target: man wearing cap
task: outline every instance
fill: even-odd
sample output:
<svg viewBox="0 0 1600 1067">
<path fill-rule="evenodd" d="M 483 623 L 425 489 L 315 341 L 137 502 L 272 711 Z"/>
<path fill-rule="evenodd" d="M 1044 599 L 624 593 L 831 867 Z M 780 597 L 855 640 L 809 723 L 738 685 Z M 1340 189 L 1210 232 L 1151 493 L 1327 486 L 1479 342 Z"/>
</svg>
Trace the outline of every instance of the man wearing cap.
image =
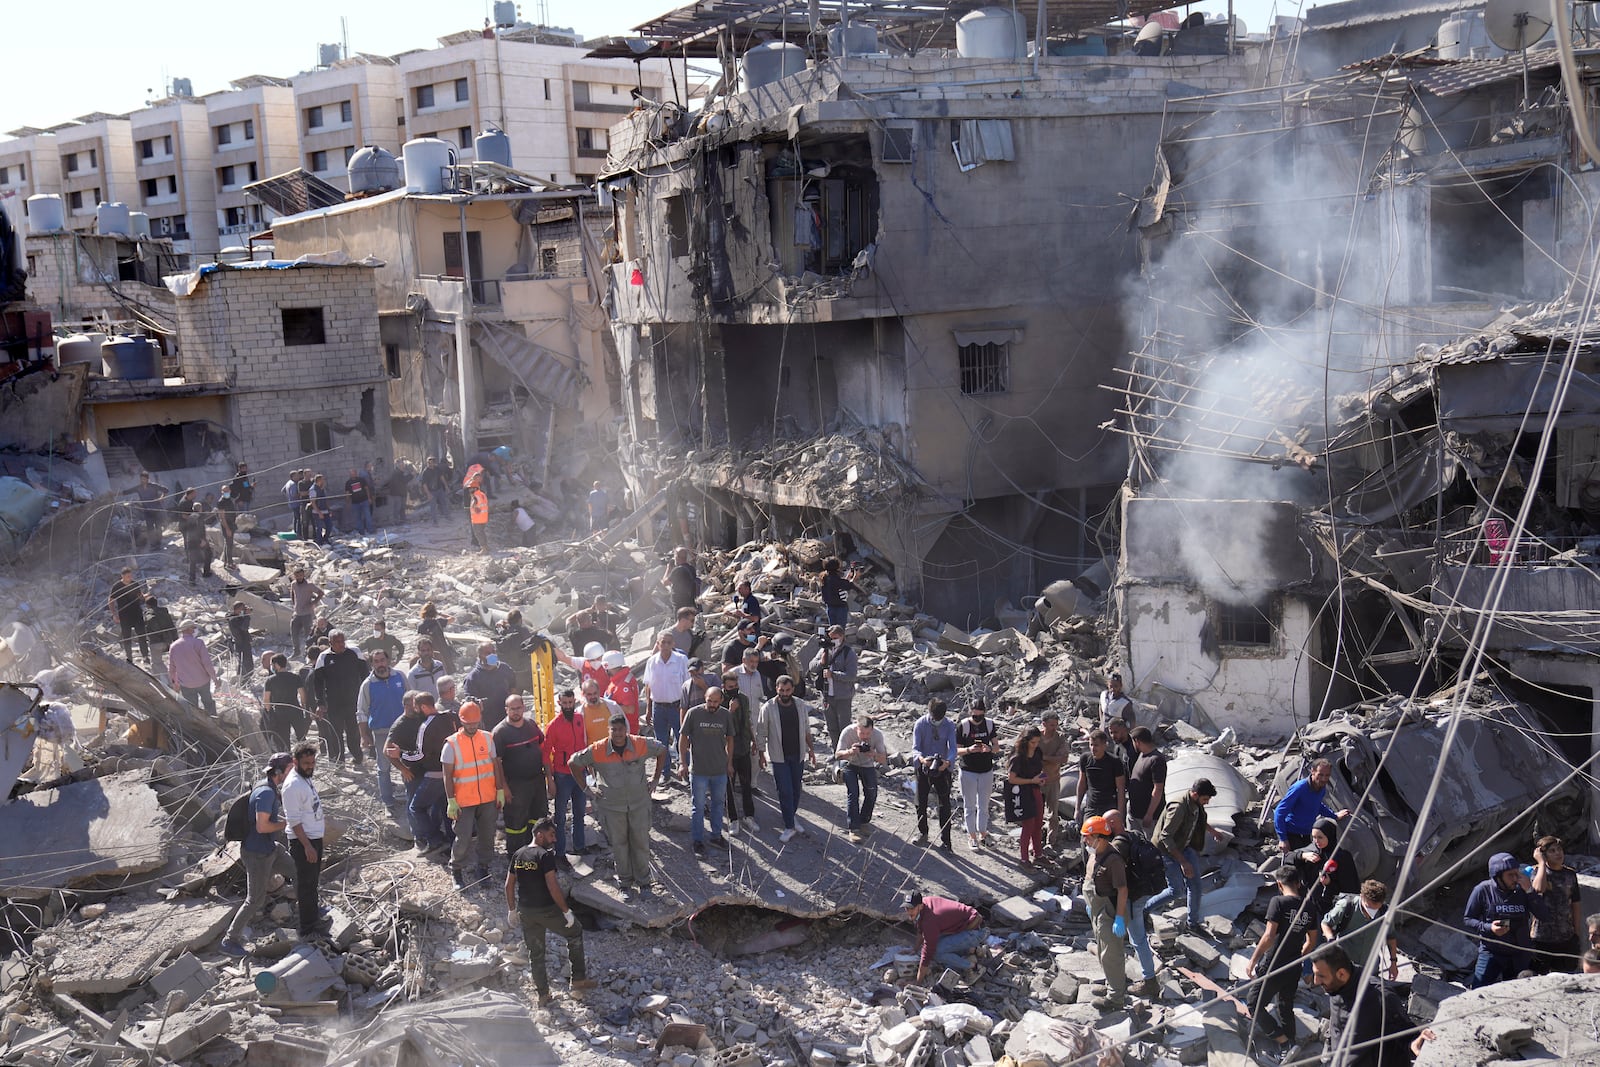
<svg viewBox="0 0 1600 1067">
<path fill-rule="evenodd" d="M 266 779 L 252 791 L 249 801 L 250 825 L 241 844 L 240 858 L 247 877 L 246 901 L 238 908 L 219 947 L 222 952 L 235 957 L 247 955 L 242 940 L 248 923 L 260 912 L 268 893 L 274 863 L 279 851 L 275 836 L 287 828 L 288 823 L 284 817 L 280 793 L 284 778 L 294 761 L 287 752 L 273 755 L 264 769 Z"/>
<path fill-rule="evenodd" d="M 708 807 L 711 826 L 710 844 L 725 850 L 729 846 L 723 835 L 724 803 L 732 761 L 733 731 L 729 710 L 723 706 L 723 692 L 719 686 L 706 688 L 704 702 L 692 707 L 685 718 L 680 741 L 680 764 L 682 777 L 690 778 L 692 815 L 691 828 L 692 847 L 696 856 L 703 858 L 706 853 L 705 821 Z"/>
<path fill-rule="evenodd" d="M 681 728 L 681 693 L 688 676 L 687 656 L 677 648 L 673 631 L 667 630 L 658 634 L 655 651 L 648 659 L 642 673 L 641 706 L 648 709 L 648 724 L 668 754 L 669 766 L 671 761 L 671 748 L 675 743 Z"/>
<path fill-rule="evenodd" d="M 403 712 L 403 699 L 407 690 L 404 675 L 391 669 L 388 651 L 376 647 L 370 654 L 370 674 L 360 685 L 357 698 L 356 715 L 358 726 L 369 735 L 374 750 L 379 798 L 385 807 L 392 807 L 396 801 L 390 761 L 385 751 L 390 730 Z"/>
<path fill-rule="evenodd" d="M 954 725 L 947 719 L 947 703 L 937 696 L 929 701 L 928 710 L 913 726 L 913 757 L 916 776 L 916 797 L 919 835 L 916 843 L 925 847 L 929 842 L 929 833 L 927 809 L 930 793 L 936 795 L 942 849 L 947 852 L 952 851 L 952 827 L 951 800 L 952 767 L 956 758 L 956 733 Z"/>
<path fill-rule="evenodd" d="M 503 819 L 506 838 L 507 854 L 513 856 L 530 843 L 534 821 L 548 816 L 547 771 L 542 752 L 545 736 L 537 723 L 526 715 L 524 696 L 515 692 L 505 701 L 506 718 L 490 732 L 499 760 L 507 794 Z"/>
<path fill-rule="evenodd" d="M 936 896 L 925 896 L 919 891 L 912 890 L 903 899 L 903 908 L 916 930 L 919 958 L 916 981 L 920 983 L 926 979 L 933 964 L 959 971 L 965 971 L 971 964 L 964 956 L 982 944 L 985 936 L 982 917 L 975 909 L 956 901 Z"/>
<path fill-rule="evenodd" d="M 852 720 L 852 709 L 858 670 L 858 660 L 856 650 L 846 642 L 844 626 L 835 624 L 828 627 L 825 642 L 809 666 L 810 673 L 818 679 L 819 691 L 823 698 L 824 713 L 829 738 L 837 738 Z"/>
<path fill-rule="evenodd" d="M 291 638 L 292 650 L 296 655 L 309 654 L 308 643 L 312 629 L 317 604 L 321 602 L 325 595 L 323 589 L 308 581 L 306 567 L 296 566 L 293 572 L 293 579 L 289 587 L 289 596 L 292 614 L 291 623 Z"/>
<path fill-rule="evenodd" d="M 1189 932 L 1203 932 L 1201 921 L 1202 888 L 1198 852 L 1204 845 L 1207 834 L 1221 841 L 1222 832 L 1208 826 L 1205 808 L 1216 794 L 1215 786 L 1206 778 L 1197 778 L 1184 796 L 1167 804 L 1158 819 L 1152 836 L 1153 843 L 1164 852 L 1168 888 L 1150 898 L 1146 909 L 1155 911 L 1185 892 L 1188 912 L 1186 922 Z"/>
<path fill-rule="evenodd" d="M 465 887 L 464 864 L 472 839 L 476 835 L 477 880 L 488 878 L 493 852 L 497 816 L 505 801 L 505 783 L 492 738 L 482 730 L 483 716 L 478 704 L 468 702 L 462 706 L 458 716 L 462 727 L 447 740 L 440 755 L 447 803 L 447 817 L 454 822 L 456 838 L 451 855 L 452 875 L 458 887 Z"/>
<path fill-rule="evenodd" d="M 650 891 L 650 842 L 651 790 L 659 783 L 667 767 L 668 750 L 658 739 L 629 734 L 626 715 L 618 710 L 609 717 L 609 736 L 570 756 L 567 767 L 595 803 L 613 851 L 618 886 L 626 899 L 636 887 L 642 894 Z M 645 766 L 648 759 L 655 758 L 654 775 L 647 782 Z M 585 772 L 593 768 L 598 781 L 592 786 Z"/>
<path fill-rule="evenodd" d="M 597 987 L 597 982 L 587 977 L 583 932 L 561 887 L 558 875 L 560 854 L 556 851 L 556 825 L 547 818 L 542 818 L 532 827 L 531 842 L 513 853 L 505 884 L 508 926 L 521 926 L 540 1006 L 548 1006 L 552 1001 L 546 964 L 546 932 L 553 933 L 566 940 L 571 969 L 570 990 L 579 994 Z"/>
<path fill-rule="evenodd" d="M 705 673 L 703 660 L 698 657 L 690 656 L 687 666 L 688 673 L 680 697 L 680 705 L 685 712 L 705 702 L 705 693 L 712 683 Z"/>
<path fill-rule="evenodd" d="M 989 843 L 989 806 L 993 791 L 995 753 L 998 731 L 993 722 L 987 718 L 986 702 L 981 697 L 973 701 L 968 716 L 956 727 L 956 739 L 960 786 L 965 826 L 971 846 L 975 849 Z"/>
<path fill-rule="evenodd" d="M 134 567 L 123 567 L 118 580 L 111 586 L 108 596 L 108 603 L 114 620 L 120 628 L 122 648 L 127 662 L 133 663 L 133 640 L 137 638 L 141 653 L 146 663 L 150 663 L 150 653 L 144 623 L 143 607 L 145 594 L 142 586 L 134 578 Z"/>
<path fill-rule="evenodd" d="M 1096 954 L 1106 978 L 1107 993 L 1093 998 L 1092 1005 L 1100 1011 L 1116 1010 L 1124 1005 L 1127 997 L 1126 950 L 1123 940 L 1128 919 L 1128 884 L 1126 866 L 1122 858 L 1111 846 L 1112 831 L 1102 816 L 1091 816 L 1081 825 L 1081 836 L 1089 853 L 1084 882 L 1091 923 L 1096 938 Z"/>
<path fill-rule="evenodd" d="M 639 708 L 641 695 L 639 681 L 627 665 L 625 655 L 617 650 L 608 650 L 604 655 L 601 662 L 608 675 L 602 686 L 602 692 L 606 699 L 628 717 L 630 734 L 639 732 L 640 719 Z"/>
<path fill-rule="evenodd" d="M 1042 773 L 1044 780 L 1041 793 L 1042 804 L 1047 815 L 1047 840 L 1055 837 L 1060 831 L 1060 812 L 1059 808 L 1062 766 L 1071 758 L 1071 742 L 1059 729 L 1059 714 L 1051 709 L 1045 712 L 1041 721 L 1041 735 L 1037 752 L 1043 762 Z"/>
<path fill-rule="evenodd" d="M 556 838 L 557 866 L 564 870 L 571 869 L 568 861 L 567 812 L 571 807 L 571 853 L 582 853 L 585 849 L 585 818 L 586 796 L 570 771 L 569 758 L 589 745 L 584 720 L 577 716 L 576 697 L 570 688 L 557 693 L 558 714 L 550 720 L 546 729 L 542 752 L 549 775 L 549 792 L 554 796 L 554 815 Z"/>
<path fill-rule="evenodd" d="M 553 657 L 580 673 L 580 682 L 594 680 L 603 692 L 609 682 L 609 673 L 603 665 L 603 657 L 608 649 L 599 641 L 591 640 L 583 648 L 583 658 L 579 659 L 565 654 L 552 642 L 551 647 Z"/>
<path fill-rule="evenodd" d="M 186 619 L 179 626 L 181 637 L 168 650 L 168 678 L 173 687 L 178 689 L 184 698 L 197 707 L 202 707 L 211 717 L 217 714 L 211 687 L 217 676 L 215 665 L 204 641 L 197 636 L 197 627 L 195 621 Z"/>
<path fill-rule="evenodd" d="M 501 663 L 493 641 L 484 641 L 478 647 L 477 664 L 466 674 L 463 685 L 466 696 L 481 707 L 485 730 L 491 730 L 505 718 L 505 701 L 514 689 L 515 681 L 513 671 Z"/>
</svg>

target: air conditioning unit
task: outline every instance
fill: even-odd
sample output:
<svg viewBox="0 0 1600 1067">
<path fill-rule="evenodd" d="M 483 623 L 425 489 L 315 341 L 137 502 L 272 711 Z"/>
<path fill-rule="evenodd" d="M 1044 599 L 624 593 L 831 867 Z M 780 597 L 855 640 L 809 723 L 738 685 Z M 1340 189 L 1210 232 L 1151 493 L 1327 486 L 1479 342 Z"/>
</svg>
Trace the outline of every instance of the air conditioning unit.
<svg viewBox="0 0 1600 1067">
<path fill-rule="evenodd" d="M 154 236 L 171 236 L 172 232 L 172 217 L 157 217 L 150 220 L 151 229 Z"/>
</svg>

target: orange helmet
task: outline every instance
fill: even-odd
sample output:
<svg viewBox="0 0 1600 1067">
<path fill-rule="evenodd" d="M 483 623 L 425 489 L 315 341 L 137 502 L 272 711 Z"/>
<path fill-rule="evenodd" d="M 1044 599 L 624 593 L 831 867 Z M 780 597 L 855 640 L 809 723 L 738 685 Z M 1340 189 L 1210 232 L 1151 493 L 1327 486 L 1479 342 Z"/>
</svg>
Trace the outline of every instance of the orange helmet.
<svg viewBox="0 0 1600 1067">
<path fill-rule="evenodd" d="M 467 702 L 460 707 L 458 714 L 459 721 L 464 724 L 482 724 L 482 713 L 480 705 L 475 702 Z"/>
<path fill-rule="evenodd" d="M 1085 821 L 1080 830 L 1081 836 L 1086 837 L 1095 835 L 1108 837 L 1112 836 L 1110 828 L 1104 816 L 1092 816 Z"/>
</svg>

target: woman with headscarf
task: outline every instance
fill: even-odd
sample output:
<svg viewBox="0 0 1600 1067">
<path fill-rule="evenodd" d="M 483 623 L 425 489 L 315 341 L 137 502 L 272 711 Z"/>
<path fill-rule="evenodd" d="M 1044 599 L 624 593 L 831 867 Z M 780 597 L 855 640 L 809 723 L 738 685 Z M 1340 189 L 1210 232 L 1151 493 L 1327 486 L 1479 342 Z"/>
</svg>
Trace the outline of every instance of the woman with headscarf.
<svg viewBox="0 0 1600 1067">
<path fill-rule="evenodd" d="M 1353 857 L 1349 850 L 1338 846 L 1339 828 L 1336 820 L 1324 817 L 1314 822 L 1311 845 L 1296 855 L 1295 866 L 1300 870 L 1312 911 L 1319 921 L 1342 894 L 1359 894 L 1360 880 L 1357 874 Z"/>
</svg>

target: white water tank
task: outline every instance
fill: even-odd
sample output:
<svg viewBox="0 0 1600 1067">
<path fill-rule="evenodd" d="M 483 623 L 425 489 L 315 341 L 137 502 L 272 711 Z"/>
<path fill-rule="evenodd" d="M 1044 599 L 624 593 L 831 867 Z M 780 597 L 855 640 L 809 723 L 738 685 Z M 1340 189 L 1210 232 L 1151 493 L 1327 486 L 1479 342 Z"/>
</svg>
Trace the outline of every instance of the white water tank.
<svg viewBox="0 0 1600 1067">
<path fill-rule="evenodd" d="M 495 163 L 509 168 L 513 165 L 510 138 L 502 131 L 495 128 L 487 128 L 473 139 L 473 150 L 476 161 Z"/>
<path fill-rule="evenodd" d="M 159 363 L 157 351 L 147 338 L 139 336 L 114 336 L 107 339 L 101 346 L 104 376 L 109 379 L 134 380 L 152 379 L 160 376 Z"/>
<path fill-rule="evenodd" d="M 102 359 L 101 346 L 108 339 L 105 333 L 80 333 L 61 338 L 56 342 L 57 364 L 62 365 L 81 363 L 98 362 Z"/>
<path fill-rule="evenodd" d="M 1436 54 L 1438 58 L 1456 60 L 1472 59 L 1476 56 L 1503 55 L 1504 51 L 1492 45 L 1488 37 L 1483 10 L 1458 11 L 1442 22 L 1438 30 Z"/>
<path fill-rule="evenodd" d="M 805 70 L 806 60 L 804 49 L 786 42 L 770 41 L 754 47 L 745 53 L 741 69 L 741 92 L 759 88 Z"/>
<path fill-rule="evenodd" d="M 986 7 L 970 12 L 959 20 L 956 28 L 958 56 L 965 58 L 1008 59 L 1023 59 L 1027 53 L 1027 34 L 1026 21 L 1020 12 L 1008 8 Z"/>
<path fill-rule="evenodd" d="M 59 194 L 34 194 L 26 200 L 27 212 L 28 232 L 36 234 L 61 232 L 66 229 L 63 200 Z"/>
<path fill-rule="evenodd" d="M 352 193 L 373 193 L 389 191 L 400 187 L 403 183 L 400 164 L 394 155 L 381 147 L 368 145 L 356 151 L 347 165 L 347 172 Z"/>
<path fill-rule="evenodd" d="M 121 202 L 101 202 L 96 208 L 96 232 L 103 235 L 115 235 L 128 236 L 130 232 L 130 213 L 127 205 Z"/>
<path fill-rule="evenodd" d="M 230 246 L 221 249 L 217 256 L 217 263 L 233 265 L 251 262 L 251 253 L 249 248 L 244 246 Z"/>
<path fill-rule="evenodd" d="M 135 238 L 149 238 L 151 234 L 150 218 L 146 212 L 132 211 L 129 215 L 129 227 L 130 235 Z"/>
<path fill-rule="evenodd" d="M 870 25 L 851 21 L 838 23 L 829 30 L 827 36 L 828 55 L 835 57 L 850 55 L 870 55 L 879 52 L 879 40 L 876 28 Z"/>
<path fill-rule="evenodd" d="M 408 190 L 417 193 L 440 193 L 451 187 L 451 182 L 447 175 L 447 170 L 456 160 L 454 147 L 448 142 L 437 138 L 417 138 L 404 143 L 402 149 Z"/>
</svg>

